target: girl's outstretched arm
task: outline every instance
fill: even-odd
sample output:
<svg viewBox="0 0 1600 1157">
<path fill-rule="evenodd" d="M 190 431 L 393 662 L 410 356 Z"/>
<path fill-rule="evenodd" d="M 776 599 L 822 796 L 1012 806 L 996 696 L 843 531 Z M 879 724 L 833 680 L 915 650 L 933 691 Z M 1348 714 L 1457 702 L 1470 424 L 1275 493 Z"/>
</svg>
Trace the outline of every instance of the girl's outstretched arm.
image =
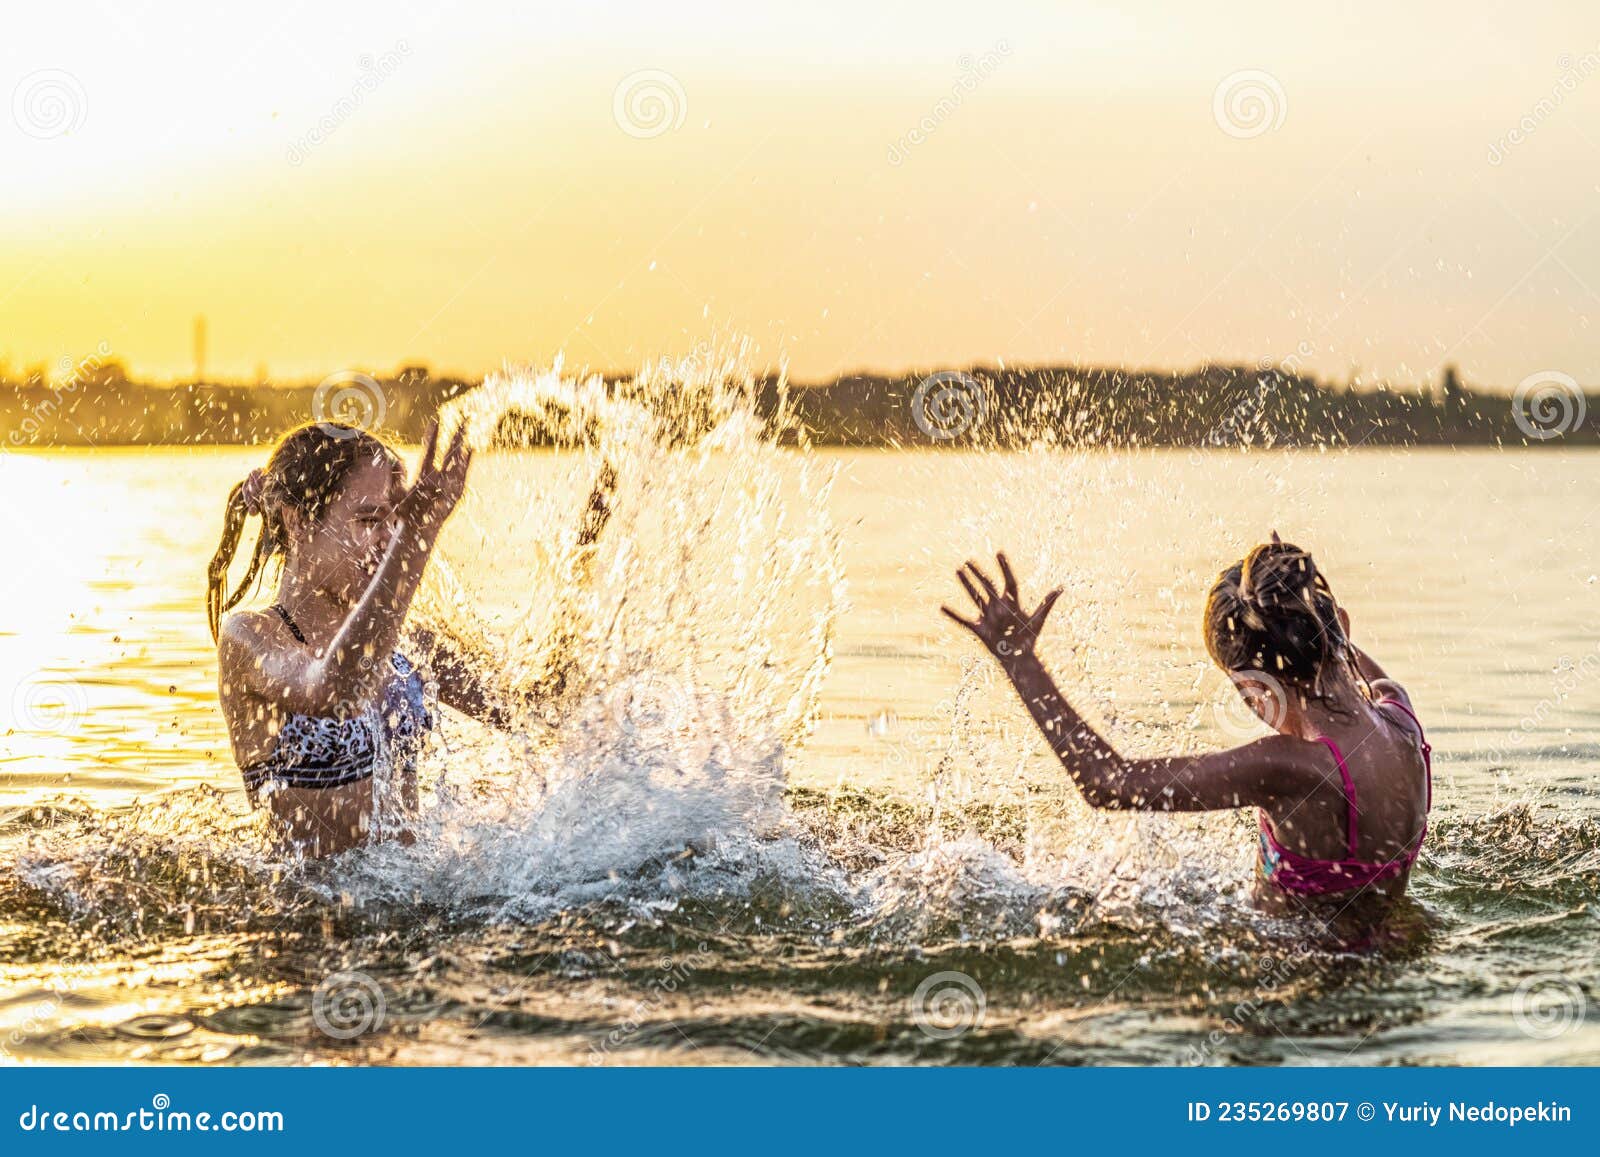
<svg viewBox="0 0 1600 1157">
<path fill-rule="evenodd" d="M 1035 652 L 1038 635 L 1061 590 L 1052 591 L 1032 613 L 1025 610 L 1008 559 L 998 555 L 1005 590 L 998 590 L 980 568 L 970 562 L 956 574 L 979 611 L 977 618 L 968 620 L 945 606 L 942 612 L 977 636 L 997 659 L 1057 757 L 1091 806 L 1101 808 L 1171 811 L 1219 810 L 1267 804 L 1287 794 L 1302 793 L 1324 777 L 1318 764 L 1307 757 L 1310 743 L 1279 734 L 1224 752 L 1145 759 L 1126 759 L 1067 702 Z"/>
</svg>

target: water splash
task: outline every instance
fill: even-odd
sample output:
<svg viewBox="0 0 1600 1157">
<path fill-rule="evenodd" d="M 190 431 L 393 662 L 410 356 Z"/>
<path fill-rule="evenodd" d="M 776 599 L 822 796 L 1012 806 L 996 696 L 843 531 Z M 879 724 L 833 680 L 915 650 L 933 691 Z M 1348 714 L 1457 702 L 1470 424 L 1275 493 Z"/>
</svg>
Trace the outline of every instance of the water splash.
<svg viewBox="0 0 1600 1157">
<path fill-rule="evenodd" d="M 475 655 L 483 678 L 516 694 L 537 688 L 505 736 L 458 723 L 429 760 L 435 798 L 410 847 L 386 846 L 352 857 L 343 884 L 359 896 L 478 906 L 482 911 L 519 919 L 628 891 L 623 881 L 685 857 L 716 855 L 785 831 L 785 759 L 814 727 L 834 626 L 843 604 L 843 570 L 826 506 L 833 478 L 817 466 L 784 404 L 784 384 L 763 385 L 747 367 L 748 351 L 738 345 L 725 353 L 652 363 L 626 383 L 566 375 L 560 363 L 546 370 L 507 370 L 463 398 L 444 422 L 462 422 L 477 456 L 471 493 L 445 538 L 415 614 L 420 623 Z M 577 529 L 599 501 L 608 509 L 605 527 L 592 543 Z"/>
</svg>

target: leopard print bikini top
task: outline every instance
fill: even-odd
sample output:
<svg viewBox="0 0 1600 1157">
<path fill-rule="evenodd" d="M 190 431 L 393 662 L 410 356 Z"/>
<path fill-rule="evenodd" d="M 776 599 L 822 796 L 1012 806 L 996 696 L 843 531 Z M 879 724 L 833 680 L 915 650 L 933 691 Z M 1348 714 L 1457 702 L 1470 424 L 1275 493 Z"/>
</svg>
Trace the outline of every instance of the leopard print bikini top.
<svg viewBox="0 0 1600 1157">
<path fill-rule="evenodd" d="M 414 771 L 423 740 L 434 724 L 428 708 L 422 676 L 412 663 L 397 651 L 390 656 L 392 672 L 376 702 L 360 714 L 342 718 L 290 714 L 281 724 L 270 755 L 241 769 L 244 781 L 253 803 L 268 784 L 307 788 L 337 787 L 372 777 L 381 768 L 402 771 Z M 273 608 L 300 643 L 307 641 L 286 610 L 276 603 Z"/>
</svg>

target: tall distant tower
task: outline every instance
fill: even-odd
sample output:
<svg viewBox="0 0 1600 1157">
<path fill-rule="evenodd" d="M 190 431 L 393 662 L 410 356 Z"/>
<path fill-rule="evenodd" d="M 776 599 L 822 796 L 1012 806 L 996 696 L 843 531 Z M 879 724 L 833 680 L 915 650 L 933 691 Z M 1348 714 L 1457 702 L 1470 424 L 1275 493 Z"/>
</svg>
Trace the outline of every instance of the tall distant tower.
<svg viewBox="0 0 1600 1157">
<path fill-rule="evenodd" d="M 207 324 L 204 316 L 200 315 L 195 318 L 193 326 L 194 381 L 203 382 L 205 378 L 205 371 L 207 347 Z"/>
</svg>

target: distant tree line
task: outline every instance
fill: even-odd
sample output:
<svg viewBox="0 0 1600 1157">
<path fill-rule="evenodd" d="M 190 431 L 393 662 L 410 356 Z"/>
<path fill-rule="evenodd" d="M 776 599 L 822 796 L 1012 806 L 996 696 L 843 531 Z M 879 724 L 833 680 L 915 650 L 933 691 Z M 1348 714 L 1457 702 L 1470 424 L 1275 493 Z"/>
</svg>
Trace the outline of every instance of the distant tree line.
<svg viewBox="0 0 1600 1157">
<path fill-rule="evenodd" d="M 1185 373 L 1066 367 L 949 370 L 901 377 L 845 376 L 829 384 L 781 387 L 775 379 L 760 383 L 759 405 L 770 414 L 784 406 L 813 443 L 824 445 L 914 447 L 1033 444 L 1042 440 L 1069 446 L 1266 447 L 1308 445 L 1452 445 L 1595 444 L 1600 434 L 1587 419 L 1588 397 L 1570 380 L 1554 374 L 1513 396 L 1467 388 L 1450 368 L 1434 390 L 1341 389 L 1280 367 L 1207 366 Z M 315 385 L 154 384 L 132 381 L 115 359 L 91 355 L 54 382 L 37 373 L 20 382 L 0 379 L 0 435 L 8 447 L 245 444 L 268 442 L 305 421 L 346 420 L 413 442 L 441 405 L 475 386 L 413 365 L 386 377 L 344 372 Z"/>
<path fill-rule="evenodd" d="M 248 444 L 272 441 L 293 427 L 311 421 L 345 421 L 380 430 L 404 440 L 419 440 L 428 419 L 447 401 L 472 387 L 472 382 L 434 377 L 423 367 L 407 367 L 390 376 L 379 377 L 353 372 L 336 374 L 318 384 L 290 385 L 189 383 L 173 385 L 132 382 L 119 362 L 91 356 L 72 368 L 64 378 L 49 382 L 36 373 L 27 382 L 0 382 L 0 437 L 7 446 L 87 446 Z"/>
<path fill-rule="evenodd" d="M 1600 443 L 1600 429 L 1586 420 L 1589 399 L 1571 380 L 1556 374 L 1516 396 L 1466 388 L 1453 368 L 1446 369 L 1436 389 L 1340 388 L 1279 367 L 1209 366 L 1183 372 L 1068 367 L 987 369 L 981 367 L 898 378 L 859 376 L 842 378 L 829 386 L 791 390 L 792 407 L 816 443 L 837 445 L 1018 445 L 1049 441 L 1068 446 L 1158 446 L 1209 447 L 1586 444 Z"/>
</svg>

